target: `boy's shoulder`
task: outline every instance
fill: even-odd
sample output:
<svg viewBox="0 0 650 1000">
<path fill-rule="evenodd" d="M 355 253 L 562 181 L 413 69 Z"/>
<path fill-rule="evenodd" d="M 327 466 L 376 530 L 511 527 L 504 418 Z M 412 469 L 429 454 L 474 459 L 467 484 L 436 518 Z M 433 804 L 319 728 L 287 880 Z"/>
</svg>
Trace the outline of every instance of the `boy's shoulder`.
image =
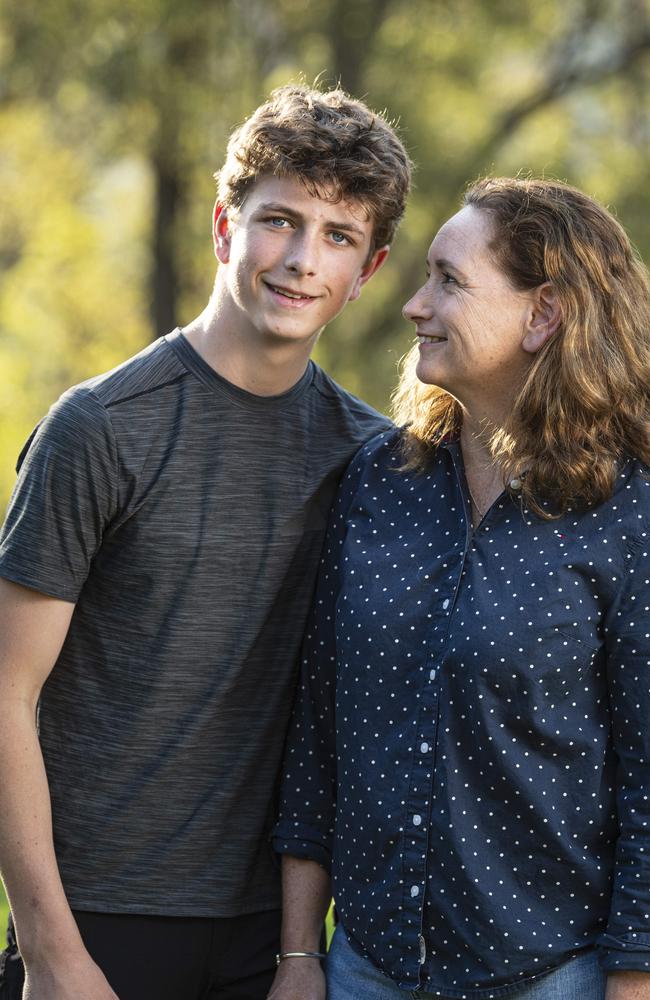
<svg viewBox="0 0 650 1000">
<path fill-rule="evenodd" d="M 313 384 L 320 398 L 326 402 L 332 410 L 348 421 L 359 426 L 363 433 L 362 440 L 366 441 L 370 438 L 394 427 L 393 423 L 389 418 L 343 387 L 318 365 L 314 363 L 315 374 Z"/>
<path fill-rule="evenodd" d="M 118 405 L 133 400 L 146 402 L 148 397 L 157 408 L 159 401 L 157 390 L 182 380 L 188 373 L 165 338 L 161 337 L 138 353 L 107 372 L 94 376 L 70 387 L 52 405 L 30 434 L 18 457 L 16 468 L 18 472 L 36 441 L 40 442 L 49 449 L 66 450 L 71 454 L 82 448 L 111 450 L 114 446 L 115 425 L 112 418 Z M 136 406 L 136 411 L 143 414 L 147 426 L 151 426 L 151 406 Z M 134 412 L 132 407 L 127 409 L 120 424 L 132 425 Z M 137 428 L 132 426 L 132 431 L 137 434 Z"/>
<path fill-rule="evenodd" d="M 62 398 L 92 397 L 103 407 L 108 408 L 130 400 L 156 391 L 184 378 L 188 373 L 171 345 L 171 337 L 160 337 L 142 350 L 110 370 L 85 380 L 69 389 Z"/>
</svg>

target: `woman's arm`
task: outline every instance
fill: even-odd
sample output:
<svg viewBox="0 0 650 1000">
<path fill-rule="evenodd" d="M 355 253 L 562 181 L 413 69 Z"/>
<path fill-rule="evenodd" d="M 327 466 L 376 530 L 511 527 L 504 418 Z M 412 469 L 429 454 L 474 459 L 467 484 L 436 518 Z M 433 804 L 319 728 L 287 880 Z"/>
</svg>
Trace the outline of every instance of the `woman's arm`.
<svg viewBox="0 0 650 1000">
<path fill-rule="evenodd" d="M 605 1000 L 650 1000 L 650 975 L 646 973 L 625 972 L 612 974 L 608 978 Z"/>
<path fill-rule="evenodd" d="M 283 916 L 281 946 L 282 954 L 298 952 L 318 954 L 321 948 L 323 923 L 330 901 L 331 891 L 329 874 L 316 862 L 284 855 L 282 861 L 283 885 Z M 326 989 L 325 979 L 320 960 L 312 957 L 295 956 L 281 960 L 268 1000 L 325 1000 Z"/>
<path fill-rule="evenodd" d="M 607 617 L 606 632 L 608 687 L 612 724 L 612 739 L 618 760 L 617 779 L 617 808 L 619 825 L 610 916 L 606 931 L 599 941 L 603 966 L 610 976 L 607 995 L 608 1000 L 650 1000 L 650 626 L 650 553 L 645 532 L 629 555 L 627 583 Z"/>
<path fill-rule="evenodd" d="M 353 461 L 340 487 L 331 514 L 312 607 L 305 635 L 300 681 L 286 745 L 279 818 L 273 833 L 273 848 L 283 856 L 283 912 L 282 951 L 319 952 L 324 919 L 331 897 L 329 872 L 332 856 L 336 799 L 336 734 L 335 701 L 337 673 L 336 608 L 344 575 L 344 546 L 348 523 L 363 466 L 363 451 Z M 281 961 L 269 1000 L 325 1000 L 325 982 L 320 962 L 312 958 L 297 957 Z"/>
<path fill-rule="evenodd" d="M 285 750 L 278 822 L 273 830 L 273 846 L 278 853 L 319 863 L 328 873 L 331 863 L 336 796 L 336 730 L 335 707 L 337 671 L 336 609 L 346 574 L 347 556 L 344 548 L 350 518 L 354 512 L 354 501 L 364 467 L 364 448 L 352 462 L 340 486 L 331 512 L 313 600 L 304 638 L 300 678 Z"/>
</svg>

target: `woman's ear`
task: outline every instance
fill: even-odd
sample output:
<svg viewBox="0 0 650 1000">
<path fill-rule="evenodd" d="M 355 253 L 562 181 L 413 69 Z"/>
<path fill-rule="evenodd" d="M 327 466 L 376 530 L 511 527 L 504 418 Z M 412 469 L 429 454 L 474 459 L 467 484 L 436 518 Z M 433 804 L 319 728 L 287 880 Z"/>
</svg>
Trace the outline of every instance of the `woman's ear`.
<svg viewBox="0 0 650 1000">
<path fill-rule="evenodd" d="M 550 282 L 545 282 L 536 289 L 532 303 L 522 345 L 524 350 L 530 353 L 536 353 L 557 331 L 561 324 L 562 314 L 560 305 L 556 290 Z"/>
</svg>

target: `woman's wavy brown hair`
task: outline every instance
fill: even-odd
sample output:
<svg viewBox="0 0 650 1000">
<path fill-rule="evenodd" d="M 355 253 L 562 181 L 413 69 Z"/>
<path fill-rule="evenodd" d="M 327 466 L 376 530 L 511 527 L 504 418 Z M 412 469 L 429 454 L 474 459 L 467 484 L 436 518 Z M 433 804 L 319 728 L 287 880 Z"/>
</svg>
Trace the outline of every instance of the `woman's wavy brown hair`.
<svg viewBox="0 0 650 1000">
<path fill-rule="evenodd" d="M 524 291 L 550 281 L 559 297 L 562 320 L 558 331 L 535 356 L 506 425 L 491 437 L 490 448 L 506 484 L 526 470 L 521 493 L 524 503 L 542 517 L 557 516 L 572 507 L 592 507 L 611 496 L 621 461 L 630 455 L 650 465 L 650 283 L 647 271 L 618 221 L 599 204 L 576 189 L 560 182 L 533 179 L 485 178 L 470 186 L 462 203 L 490 213 L 494 225 L 493 252 L 514 287 Z M 426 468 L 435 445 L 460 426 L 463 410 L 456 399 L 438 387 L 421 383 L 416 377 L 417 347 L 406 356 L 393 402 L 396 422 L 409 425 L 404 436 L 407 469 Z"/>
</svg>

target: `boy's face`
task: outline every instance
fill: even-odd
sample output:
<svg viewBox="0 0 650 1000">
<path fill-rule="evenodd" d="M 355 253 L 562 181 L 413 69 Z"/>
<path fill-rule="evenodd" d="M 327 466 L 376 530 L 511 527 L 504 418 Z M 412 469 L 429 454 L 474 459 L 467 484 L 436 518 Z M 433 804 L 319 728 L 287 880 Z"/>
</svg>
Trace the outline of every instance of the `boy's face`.
<svg viewBox="0 0 650 1000">
<path fill-rule="evenodd" d="M 228 300 L 230 319 L 242 333 L 256 333 L 265 338 L 302 342 L 316 339 L 322 328 L 336 316 L 348 301 L 358 297 L 362 286 L 385 260 L 389 248 L 378 249 L 369 259 L 373 225 L 362 205 L 355 201 L 330 202 L 309 193 L 298 179 L 264 176 L 257 181 L 238 210 L 216 210 L 214 233 L 216 254 L 220 262 L 219 294 Z"/>
</svg>

